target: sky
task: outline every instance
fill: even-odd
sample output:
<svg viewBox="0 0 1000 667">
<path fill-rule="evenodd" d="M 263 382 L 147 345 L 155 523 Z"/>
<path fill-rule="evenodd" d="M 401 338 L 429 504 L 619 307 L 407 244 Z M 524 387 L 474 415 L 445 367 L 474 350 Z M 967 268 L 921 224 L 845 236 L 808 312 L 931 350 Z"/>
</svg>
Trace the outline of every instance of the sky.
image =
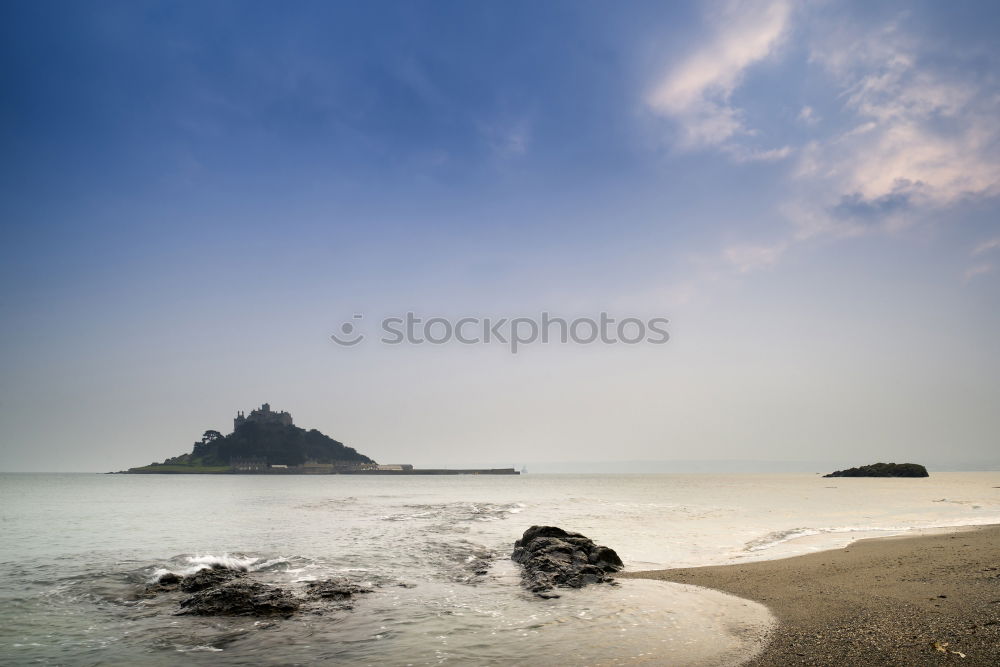
<svg viewBox="0 0 1000 667">
<path fill-rule="evenodd" d="M 234 413 L 266 403 L 384 463 L 535 466 L 562 463 L 677 460 L 998 463 L 1000 447 L 1000 7 L 990 2 L 447 2 L 5 2 L 0 12 L 0 471 L 109 471 L 185 453 L 207 428 L 229 431 Z M 516 352 L 497 342 L 387 345 L 378 339 L 380 320 L 411 312 L 425 318 L 628 318 L 669 320 L 666 344 L 528 343 Z M 345 322 L 366 338 L 352 347 L 331 340 Z"/>
</svg>

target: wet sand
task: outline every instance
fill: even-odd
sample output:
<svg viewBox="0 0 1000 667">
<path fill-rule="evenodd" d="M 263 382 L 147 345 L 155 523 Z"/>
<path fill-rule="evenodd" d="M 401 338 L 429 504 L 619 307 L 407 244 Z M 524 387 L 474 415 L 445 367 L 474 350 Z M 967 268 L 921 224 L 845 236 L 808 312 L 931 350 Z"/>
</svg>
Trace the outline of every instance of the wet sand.
<svg viewBox="0 0 1000 667">
<path fill-rule="evenodd" d="M 1000 665 L 1000 525 L 939 534 L 862 540 L 845 548 L 777 560 L 731 565 L 628 573 L 620 576 L 664 580 L 707 587 L 763 603 L 773 611 L 779 622 L 763 652 L 745 664 L 752 665 Z"/>
</svg>

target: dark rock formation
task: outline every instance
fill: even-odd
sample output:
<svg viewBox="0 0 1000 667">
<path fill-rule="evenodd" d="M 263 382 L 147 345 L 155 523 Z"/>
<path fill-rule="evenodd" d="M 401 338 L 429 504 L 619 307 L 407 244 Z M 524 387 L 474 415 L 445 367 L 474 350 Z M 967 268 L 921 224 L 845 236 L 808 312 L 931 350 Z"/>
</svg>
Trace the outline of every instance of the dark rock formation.
<svg viewBox="0 0 1000 667">
<path fill-rule="evenodd" d="M 324 580 L 308 583 L 303 596 L 297 596 L 284 589 L 251 580 L 245 568 L 235 569 L 217 565 L 184 577 L 168 571 L 155 582 L 147 585 L 137 595 L 142 598 L 151 598 L 163 593 L 184 593 L 188 595 L 180 600 L 180 615 L 219 615 L 288 616 L 302 608 L 313 613 L 321 613 L 331 610 L 352 610 L 350 602 L 356 595 L 371 593 L 372 589 L 361 586 L 344 578 Z"/>
<path fill-rule="evenodd" d="M 553 526 L 531 526 L 515 544 L 511 559 L 522 565 L 522 581 L 527 588 L 541 597 L 559 597 L 546 592 L 556 587 L 580 588 L 588 584 L 612 581 L 608 575 L 622 569 L 623 563 L 614 550 L 604 546 L 596 545 L 593 541 L 579 533 L 569 532 Z"/>
<path fill-rule="evenodd" d="M 139 597 L 147 598 L 152 597 L 160 593 L 175 591 L 178 589 L 183 578 L 175 573 L 167 572 L 159 577 L 156 582 L 146 585 L 142 590 L 137 593 Z"/>
<path fill-rule="evenodd" d="M 352 608 L 350 601 L 355 595 L 371 593 L 372 589 L 363 587 L 344 579 L 331 579 L 327 580 L 312 582 L 307 585 L 306 594 L 308 599 L 338 602 L 337 608 L 348 610 Z"/>
<path fill-rule="evenodd" d="M 833 472 L 824 476 L 828 478 L 834 477 L 930 477 L 924 465 L 909 463 L 900 464 L 880 462 L 872 464 Z"/>
<path fill-rule="evenodd" d="M 191 575 L 183 577 L 178 588 L 184 592 L 193 593 L 225 583 L 239 577 L 244 576 L 246 570 L 235 570 L 222 567 L 207 569 L 203 569 Z M 160 582 L 162 584 L 162 576 Z"/>
<path fill-rule="evenodd" d="M 190 575 L 182 576 L 172 572 L 168 572 L 162 575 L 153 583 L 149 584 L 138 594 L 142 597 L 152 597 L 158 594 L 180 590 L 184 592 L 191 593 L 219 585 L 236 578 L 244 576 L 246 568 L 234 569 L 219 565 L 215 565 L 210 568 L 200 570 Z"/>
<path fill-rule="evenodd" d="M 371 593 L 372 589 L 364 588 L 345 579 L 332 579 L 320 581 L 311 582 L 307 585 L 306 594 L 309 597 L 323 599 L 341 600 L 350 599 L 353 595 Z"/>
<path fill-rule="evenodd" d="M 180 602 L 181 611 L 177 615 L 202 615 L 209 616 L 222 615 L 289 616 L 299 609 L 300 601 L 288 592 L 278 587 L 268 586 L 258 582 L 238 579 L 223 584 L 219 586 L 202 590 L 186 598 Z"/>
<path fill-rule="evenodd" d="M 175 586 L 181 583 L 182 578 L 178 575 L 171 572 L 167 572 L 158 579 L 157 583 L 163 586 Z"/>
</svg>

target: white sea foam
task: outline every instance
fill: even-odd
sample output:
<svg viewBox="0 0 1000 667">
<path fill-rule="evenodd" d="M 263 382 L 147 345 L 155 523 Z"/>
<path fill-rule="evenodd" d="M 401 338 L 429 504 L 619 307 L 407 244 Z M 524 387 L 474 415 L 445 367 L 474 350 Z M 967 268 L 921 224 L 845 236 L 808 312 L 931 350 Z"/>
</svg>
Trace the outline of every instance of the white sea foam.
<svg viewBox="0 0 1000 667">
<path fill-rule="evenodd" d="M 991 516 L 987 517 L 972 517 L 958 520 L 933 522 L 921 525 L 861 525 L 817 528 L 797 528 L 775 531 L 747 542 L 743 551 L 752 552 L 764 551 L 786 543 L 810 537 L 822 535 L 836 536 L 840 539 L 827 545 L 831 548 L 844 543 L 843 536 L 849 536 L 848 543 L 874 535 L 901 535 L 916 531 L 931 531 L 982 525 L 994 525 L 1000 523 L 1000 516 Z"/>
<path fill-rule="evenodd" d="M 183 653 L 204 652 L 222 652 L 223 649 L 207 645 L 196 645 L 198 646 L 186 647 L 177 647 L 175 651 Z"/>
<path fill-rule="evenodd" d="M 744 550 L 749 551 L 761 551 L 772 547 L 778 544 L 792 540 L 801 537 L 818 534 L 823 531 L 807 528 L 794 528 L 786 530 L 775 531 L 746 543 Z"/>
<path fill-rule="evenodd" d="M 179 557 L 179 565 L 172 567 L 160 567 L 154 569 L 150 577 L 151 582 L 157 581 L 166 574 L 174 574 L 180 576 L 188 576 L 205 569 L 220 568 L 251 572 L 263 571 L 288 566 L 289 560 L 283 557 L 279 557 L 266 559 L 257 557 L 224 554 L 220 556 L 209 554 Z"/>
</svg>

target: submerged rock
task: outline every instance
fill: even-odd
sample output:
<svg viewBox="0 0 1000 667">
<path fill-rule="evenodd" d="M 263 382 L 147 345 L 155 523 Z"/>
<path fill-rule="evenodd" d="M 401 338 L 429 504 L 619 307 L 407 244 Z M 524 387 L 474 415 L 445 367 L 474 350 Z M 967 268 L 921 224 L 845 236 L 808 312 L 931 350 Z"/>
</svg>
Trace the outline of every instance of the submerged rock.
<svg viewBox="0 0 1000 667">
<path fill-rule="evenodd" d="M 354 595 L 371 593 L 372 589 L 362 587 L 345 579 L 331 579 L 329 580 L 317 581 L 309 583 L 306 588 L 306 595 L 311 598 L 316 599 L 332 600 L 339 601 L 351 599 Z"/>
<path fill-rule="evenodd" d="M 181 611 L 177 615 L 204 615 L 208 616 L 223 615 L 282 616 L 289 616 L 299 609 L 300 601 L 284 589 L 246 580 L 233 580 L 219 586 L 202 590 L 186 598 L 180 602 Z"/>
<path fill-rule="evenodd" d="M 873 464 L 836 471 L 823 476 L 828 478 L 834 477 L 930 477 L 924 465 L 909 463 L 900 464 L 880 462 Z"/>
<path fill-rule="evenodd" d="M 622 569 L 624 565 L 616 552 L 608 547 L 596 544 L 584 535 L 550 526 L 531 526 L 515 544 L 511 559 L 522 565 L 522 582 L 528 589 L 542 597 L 559 597 L 547 592 L 556 587 L 580 588 L 589 584 L 613 581 L 609 575 Z"/>
<path fill-rule="evenodd" d="M 312 581 L 306 587 L 306 599 L 335 603 L 334 609 L 350 610 L 354 608 L 351 602 L 355 595 L 361 595 L 372 592 L 372 589 L 359 586 L 344 579 L 328 579 L 324 581 Z"/>
</svg>

